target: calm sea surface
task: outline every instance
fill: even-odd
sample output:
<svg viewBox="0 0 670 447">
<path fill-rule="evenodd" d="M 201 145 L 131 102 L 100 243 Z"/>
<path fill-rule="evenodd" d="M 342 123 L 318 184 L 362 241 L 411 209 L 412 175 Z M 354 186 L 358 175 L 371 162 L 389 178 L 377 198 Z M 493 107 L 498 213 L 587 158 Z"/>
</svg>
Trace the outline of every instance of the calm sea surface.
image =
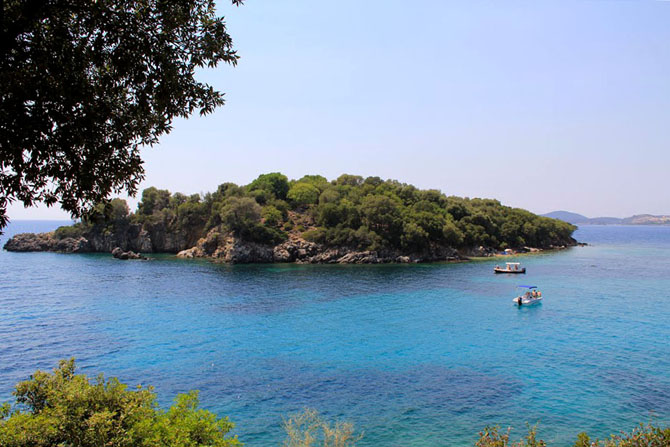
<svg viewBox="0 0 670 447">
<path fill-rule="evenodd" d="M 557 446 L 569 446 L 581 430 L 600 437 L 650 420 L 670 424 L 670 227 L 586 226 L 577 231 L 576 238 L 593 245 L 557 253 L 522 257 L 529 274 L 519 277 L 493 276 L 495 261 L 449 264 L 367 266 L 276 265 L 228 266 L 161 256 L 151 261 L 116 261 L 108 255 L 77 255 L 0 252 L 0 400 L 9 400 L 13 385 L 38 368 L 52 369 L 60 358 L 76 357 L 81 370 L 91 375 L 103 372 L 130 384 L 154 384 L 162 404 L 169 404 L 176 393 L 199 388 L 203 406 L 231 418 L 237 425 L 236 432 L 249 447 L 278 445 L 283 438 L 280 426 L 282 416 L 310 406 L 330 417 L 350 420 L 366 433 L 361 446 L 472 446 L 477 431 L 489 424 L 512 426 L 519 435 L 527 423 L 540 422 L 540 434 Z M 541 286 L 545 299 L 542 305 L 518 309 L 511 304 L 518 283 Z M 17 222 L 12 223 L 0 243 L 15 232 L 52 230 L 62 222 Z"/>
</svg>

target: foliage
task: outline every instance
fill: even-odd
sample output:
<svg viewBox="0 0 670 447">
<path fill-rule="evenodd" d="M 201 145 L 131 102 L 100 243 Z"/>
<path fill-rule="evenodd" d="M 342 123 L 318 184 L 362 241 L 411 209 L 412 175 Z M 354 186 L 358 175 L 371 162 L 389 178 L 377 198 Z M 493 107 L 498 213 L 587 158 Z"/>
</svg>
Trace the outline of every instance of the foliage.
<svg viewBox="0 0 670 447">
<path fill-rule="evenodd" d="M 262 209 L 262 216 L 265 221 L 265 224 L 271 226 L 277 226 L 283 222 L 283 215 L 281 211 L 272 205 L 268 205 Z"/>
<path fill-rule="evenodd" d="M 574 445 L 576 447 L 658 447 L 670 445 L 670 428 L 663 428 L 649 424 L 640 424 L 630 433 L 622 433 L 617 435 L 613 435 L 605 441 L 593 440 L 584 432 L 580 433 L 577 440 Z"/>
<path fill-rule="evenodd" d="M 262 191 L 268 193 L 273 197 L 284 201 L 287 197 L 287 194 L 289 190 L 289 185 L 288 178 L 284 175 L 280 173 L 270 173 L 268 174 L 262 174 L 250 184 L 248 186 L 249 191 Z"/>
<path fill-rule="evenodd" d="M 306 409 L 301 413 L 295 414 L 284 420 L 283 427 L 286 433 L 286 438 L 283 443 L 283 447 L 315 447 L 319 446 L 328 447 L 353 447 L 362 437 L 362 435 L 356 435 L 352 424 L 347 422 L 336 422 L 332 424 L 319 415 L 317 411 L 312 409 Z"/>
<path fill-rule="evenodd" d="M 321 192 L 329 186 L 328 180 L 324 177 L 320 175 L 305 175 L 296 182 L 299 183 L 306 183 L 314 186 Z"/>
<path fill-rule="evenodd" d="M 314 204 L 318 201 L 320 193 L 319 189 L 311 183 L 302 182 L 298 182 L 290 188 L 286 197 L 293 202 L 299 205 L 303 205 Z"/>
<path fill-rule="evenodd" d="M 14 393 L 15 403 L 0 405 L 0 445 L 4 447 L 41 447 L 64 446 L 95 447 L 102 446 L 129 447 L 230 447 L 242 445 L 236 436 L 228 436 L 234 425 L 227 417 L 219 418 L 214 414 L 199 407 L 198 391 L 178 395 L 169 410 L 162 410 L 156 402 L 156 396 L 151 387 L 130 389 L 115 378 L 106 379 L 101 374 L 93 380 L 82 374 L 75 374 L 75 361 L 71 359 L 62 361 L 51 373 L 38 370 L 27 380 L 17 384 Z M 354 447 L 364 436 L 356 433 L 351 423 L 339 421 L 332 423 L 326 420 L 314 410 L 306 409 L 285 419 L 282 425 L 286 435 L 282 445 L 286 447 Z M 621 433 L 603 441 L 593 440 L 585 433 L 578 434 L 574 447 L 664 447 L 670 445 L 670 428 L 640 424 L 630 433 Z M 511 441 L 511 428 L 501 431 L 499 426 L 487 427 L 479 433 L 474 447 L 547 447 L 547 443 L 537 436 L 537 426 L 527 425 L 527 434 L 518 441 Z"/>
<path fill-rule="evenodd" d="M 86 222 L 98 225 L 122 225 L 127 222 L 141 223 L 186 235 L 188 240 L 194 243 L 214 228 L 231 231 L 243 239 L 265 244 L 275 244 L 287 239 L 286 232 L 301 233 L 306 239 L 326 245 L 368 250 L 399 250 L 405 252 L 421 252 L 440 246 L 463 248 L 483 246 L 499 249 L 529 246 L 541 248 L 570 244 L 575 227 L 562 221 L 537 216 L 525 210 L 503 206 L 496 200 L 449 197 L 436 190 L 422 190 L 400 182 L 372 177 L 365 178 L 346 174 L 331 182 L 320 176 L 308 175 L 294 182 L 278 172 L 261 175 L 245 187 L 223 182 L 214 193 L 188 196 L 151 187 L 144 190 L 136 213 L 125 217 L 124 202 L 115 200 L 98 207 L 103 220 L 90 219 Z"/>
<path fill-rule="evenodd" d="M 282 232 L 272 227 L 275 226 L 266 221 L 266 225 L 261 224 L 261 219 L 262 207 L 253 199 L 249 197 L 230 197 L 221 210 L 221 218 L 224 225 L 234 233 L 242 238 L 255 242 L 267 244 L 274 244 L 285 240 L 285 236 Z"/>
<path fill-rule="evenodd" d="M 111 219 L 115 221 L 119 221 L 124 219 L 128 217 L 130 212 L 129 207 L 126 201 L 122 199 L 118 198 L 113 198 L 109 203 L 110 211 L 110 215 Z"/>
<path fill-rule="evenodd" d="M 663 428 L 649 424 L 640 424 L 630 433 L 621 433 L 617 435 L 612 435 L 609 439 L 602 441 L 596 439 L 592 439 L 584 432 L 578 434 L 574 447 L 664 447 L 670 445 L 670 428 Z M 514 443 L 510 441 L 510 429 L 504 432 L 500 432 L 500 427 L 486 427 L 483 431 L 479 433 L 479 439 L 475 442 L 475 447 L 547 447 L 546 442 L 537 438 L 537 426 L 528 426 L 528 434 L 521 440 Z"/>
<path fill-rule="evenodd" d="M 154 187 L 149 187 L 142 192 L 141 200 L 138 205 L 138 214 L 148 216 L 152 215 L 156 211 L 166 208 L 170 203 L 170 192 L 167 190 L 160 190 Z"/>
<path fill-rule="evenodd" d="M 2 2 L 0 60 L 0 205 L 0 230 L 7 224 L 6 208 L 9 202 L 19 199 L 26 207 L 42 201 L 50 206 L 60 201 L 62 208 L 77 216 L 115 192 L 125 190 L 133 195 L 144 176 L 140 151 L 141 146 L 155 144 L 163 134 L 170 133 L 174 118 L 191 116 L 197 110 L 202 116 L 224 104 L 223 94 L 195 78 L 198 68 L 216 66 L 221 62 L 236 65 L 238 58 L 223 18 L 216 15 L 214 0 L 194 0 L 190 2 L 86 0 L 55 1 L 10 0 Z M 232 0 L 238 6 L 243 0 Z"/>
<path fill-rule="evenodd" d="M 82 223 L 78 223 L 71 226 L 60 226 L 55 230 L 54 235 L 57 240 L 61 240 L 67 238 L 77 238 L 82 237 L 85 231 L 85 227 Z"/>
<path fill-rule="evenodd" d="M 89 447 L 106 446 L 129 447 L 139 446 L 150 447 L 166 447 L 170 446 L 187 447 L 206 446 L 229 447 L 242 445 L 235 437 L 226 437 L 234 425 L 226 418 L 217 418 L 214 414 L 198 408 L 198 393 L 194 391 L 177 397 L 173 406 L 167 411 L 161 410 L 155 402 L 156 397 L 151 388 L 131 390 L 114 378 L 106 380 L 101 374 L 92 382 L 87 376 L 75 374 L 75 365 L 72 359 L 61 363 L 52 373 L 38 371 L 28 380 L 18 384 L 13 394 L 17 399 L 13 407 L 4 406 L 0 417 L 0 444 L 4 447 L 28 447 L 72 446 Z"/>
<path fill-rule="evenodd" d="M 221 209 L 221 218 L 223 223 L 231 230 L 237 234 L 243 236 L 248 234 L 251 228 L 260 222 L 262 208 L 254 199 L 247 197 L 237 198 L 239 197 L 231 197 Z"/>
<path fill-rule="evenodd" d="M 500 426 L 491 427 L 487 427 L 479 433 L 479 439 L 475 442 L 475 447 L 546 447 L 547 445 L 544 440 L 537 440 L 537 425 L 533 426 L 527 425 L 528 433 L 525 438 L 516 442 L 510 442 L 510 436 L 511 428 L 509 428 L 504 432 L 500 433 Z"/>
</svg>

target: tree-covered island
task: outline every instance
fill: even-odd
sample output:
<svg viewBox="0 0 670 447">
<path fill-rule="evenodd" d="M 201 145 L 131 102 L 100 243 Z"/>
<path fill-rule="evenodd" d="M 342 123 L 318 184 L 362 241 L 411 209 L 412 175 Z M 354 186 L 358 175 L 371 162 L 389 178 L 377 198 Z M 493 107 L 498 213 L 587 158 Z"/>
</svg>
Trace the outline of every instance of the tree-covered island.
<svg viewBox="0 0 670 447">
<path fill-rule="evenodd" d="M 206 257 L 232 263 L 273 262 L 344 263 L 419 262 L 463 259 L 469 256 L 484 256 L 509 248 L 519 250 L 560 248 L 577 244 L 572 237 L 575 226 L 558 220 L 538 216 L 526 210 L 504 206 L 497 200 L 450 197 L 437 190 L 424 190 L 393 180 L 344 174 L 331 182 L 319 175 L 307 175 L 297 180 L 290 180 L 281 173 L 262 174 L 247 186 L 222 183 L 215 192 L 188 196 L 151 187 L 144 190 L 136 212 L 131 213 L 125 201 L 118 198 L 100 205 L 78 224 L 59 228 L 53 233 L 16 235 L 6 243 L 5 250 L 16 251 L 110 252 L 115 248 L 145 253 L 174 253 L 181 257 Z"/>
</svg>

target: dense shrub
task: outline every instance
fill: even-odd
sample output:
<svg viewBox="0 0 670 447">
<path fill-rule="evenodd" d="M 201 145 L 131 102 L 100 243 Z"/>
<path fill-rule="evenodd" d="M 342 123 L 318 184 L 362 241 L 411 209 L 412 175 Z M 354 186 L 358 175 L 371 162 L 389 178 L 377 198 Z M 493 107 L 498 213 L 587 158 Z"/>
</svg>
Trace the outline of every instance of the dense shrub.
<svg viewBox="0 0 670 447">
<path fill-rule="evenodd" d="M 650 424 L 640 424 L 630 433 L 621 433 L 616 435 L 612 435 L 609 439 L 603 441 L 593 440 L 584 432 L 580 433 L 577 440 L 574 445 L 576 447 L 661 447 L 670 446 L 670 427 L 664 428 Z"/>
<path fill-rule="evenodd" d="M 546 442 L 540 439 L 537 439 L 537 426 L 528 426 L 528 433 L 523 439 L 516 442 L 510 442 L 510 436 L 511 428 L 508 428 L 505 432 L 501 432 L 500 427 L 496 426 L 494 427 L 487 427 L 479 433 L 479 439 L 475 442 L 475 447 L 545 447 L 547 446 Z"/>
<path fill-rule="evenodd" d="M 127 222 L 145 223 L 164 227 L 168 231 L 186 234 L 189 241 L 196 241 L 211 229 L 222 225 L 240 238 L 270 244 L 287 239 L 286 231 L 299 232 L 309 229 L 305 238 L 327 245 L 355 247 L 361 249 L 393 249 L 407 251 L 421 251 L 435 244 L 460 248 L 487 246 L 495 249 L 514 248 L 528 246 L 542 248 L 573 243 L 571 236 L 576 227 L 562 221 L 538 216 L 525 210 L 503 206 L 498 200 L 449 197 L 436 190 L 424 190 L 393 180 L 344 174 L 332 182 L 319 175 L 307 175 L 295 182 L 280 173 L 262 174 L 247 186 L 239 186 L 233 183 L 222 183 L 214 193 L 187 196 L 151 187 L 144 191 L 136 213 L 129 216 L 125 201 L 116 199 L 98 210 L 98 217 L 86 222 L 92 225 L 121 225 Z M 76 230 L 63 230 L 56 235 L 79 234 Z"/>
<path fill-rule="evenodd" d="M 232 231 L 239 235 L 248 235 L 253 227 L 260 222 L 262 208 L 254 199 L 246 197 L 239 198 L 233 197 L 226 201 L 220 212 L 222 222 Z"/>
<path fill-rule="evenodd" d="M 55 238 L 59 240 L 67 238 L 78 238 L 82 236 L 84 232 L 85 228 L 81 222 L 72 226 L 62 226 L 57 228 L 54 233 Z"/>
<path fill-rule="evenodd" d="M 152 215 L 155 212 L 167 208 L 170 202 L 170 192 L 167 190 L 160 190 L 154 187 L 149 187 L 143 191 L 141 199 L 138 205 L 138 214 L 148 216 Z"/>
<path fill-rule="evenodd" d="M 298 182 L 289 189 L 287 196 L 287 198 L 296 204 L 299 205 L 316 204 L 319 198 L 320 192 L 318 188 L 312 184 L 303 182 Z"/>
<path fill-rule="evenodd" d="M 283 222 L 283 213 L 274 206 L 270 205 L 263 208 L 261 213 L 262 217 L 265 220 L 265 224 L 271 226 L 277 226 Z"/>
<path fill-rule="evenodd" d="M 283 447 L 353 447 L 362 438 L 362 434 L 356 434 L 352 423 L 339 421 L 334 423 L 329 422 L 319 415 L 317 411 L 312 409 L 306 409 L 303 412 L 291 415 L 283 421 L 283 427 L 286 434 L 286 437 L 283 443 Z"/>
<path fill-rule="evenodd" d="M 106 380 L 102 374 L 94 380 L 75 372 L 74 358 L 60 363 L 52 373 L 37 371 L 28 380 L 17 384 L 14 393 L 15 403 L 0 405 L 0 447 L 43 447 L 66 446 L 91 447 L 105 446 L 126 447 L 230 447 L 242 445 L 237 438 L 228 435 L 234 426 L 226 417 L 220 418 L 208 411 L 199 408 L 198 391 L 177 395 L 174 405 L 165 411 L 158 406 L 153 389 L 139 386 L 131 390 L 114 378 Z M 282 425 L 286 434 L 283 447 L 354 447 L 363 436 L 356 433 L 351 423 L 339 421 L 333 423 L 320 416 L 316 410 L 308 409 L 285 418 Z M 602 441 L 590 438 L 586 433 L 579 433 L 573 447 L 665 447 L 670 445 L 670 428 L 641 424 L 628 433 L 620 433 Z M 537 426 L 527 425 L 527 434 L 518 441 L 511 441 L 511 428 L 501 431 L 500 427 L 487 427 L 480 432 L 474 443 L 475 447 L 547 447 L 547 443 L 537 436 Z"/>
<path fill-rule="evenodd" d="M 153 447 L 195 447 L 200 446 L 229 447 L 242 445 L 236 438 L 225 436 L 234 426 L 227 418 L 219 418 L 212 413 L 198 408 L 198 392 L 178 395 L 173 406 L 166 411 L 159 408 L 152 388 L 138 388 L 131 390 L 114 378 L 106 380 L 101 374 L 93 381 L 84 375 L 75 374 L 74 360 L 64 361 L 51 373 L 38 371 L 27 381 L 19 383 L 13 393 L 16 399 L 14 406 L 4 405 L 0 411 L 0 444 L 4 447 L 41 447 L 64 446 L 92 447 L 105 446 L 130 447 L 138 446 Z"/>
<path fill-rule="evenodd" d="M 270 173 L 268 174 L 262 174 L 248 186 L 248 191 L 255 191 L 260 190 L 265 191 L 271 194 L 277 199 L 284 200 L 287 198 L 287 194 L 289 190 L 289 185 L 288 178 L 284 175 L 280 173 Z"/>
</svg>

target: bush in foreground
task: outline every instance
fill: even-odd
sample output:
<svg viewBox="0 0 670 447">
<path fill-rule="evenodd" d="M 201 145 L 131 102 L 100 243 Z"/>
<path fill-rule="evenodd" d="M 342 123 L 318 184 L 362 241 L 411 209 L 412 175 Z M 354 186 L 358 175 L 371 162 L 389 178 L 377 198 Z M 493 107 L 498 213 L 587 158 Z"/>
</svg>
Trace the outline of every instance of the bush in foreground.
<svg viewBox="0 0 670 447">
<path fill-rule="evenodd" d="M 510 442 L 510 436 L 511 428 L 509 428 L 504 432 L 501 433 L 500 427 L 496 426 L 494 427 L 487 427 L 479 433 L 479 439 L 475 442 L 475 447 L 545 447 L 547 446 L 546 442 L 540 439 L 537 439 L 537 426 L 528 426 L 528 435 L 523 439 L 516 442 Z"/>
<path fill-rule="evenodd" d="M 152 388 L 131 390 L 114 378 L 106 380 L 101 374 L 92 383 L 87 376 L 75 373 L 75 363 L 72 359 L 61 363 L 52 373 L 38 371 L 27 381 L 19 383 L 13 393 L 16 399 L 15 405 L 4 404 L 0 411 L 0 447 L 98 446 L 131 447 L 196 447 L 200 446 L 221 447 L 230 447 L 243 445 L 234 437 L 225 437 L 234 425 L 226 418 L 219 419 L 214 413 L 198 408 L 198 395 L 196 391 L 177 396 L 174 405 L 166 411 L 159 408 Z"/>
<path fill-rule="evenodd" d="M 336 422 L 332 425 L 318 414 L 317 410 L 307 409 L 301 413 L 293 414 L 283 421 L 283 427 L 287 435 L 282 446 L 287 447 L 353 447 L 363 436 L 355 434 L 354 428 L 352 424 L 347 422 Z"/>
<path fill-rule="evenodd" d="M 670 446 L 670 428 L 662 428 L 649 424 L 640 424 L 630 433 L 622 433 L 617 435 L 613 435 L 608 439 L 603 441 L 593 440 L 585 433 L 580 433 L 574 447 L 661 447 Z"/>
<path fill-rule="evenodd" d="M 219 418 L 211 412 L 199 408 L 198 391 L 178 395 L 173 406 L 164 412 L 156 403 L 156 397 L 151 387 L 129 390 L 115 378 L 105 380 L 101 374 L 93 382 L 84 374 L 75 374 L 74 359 L 61 362 L 52 373 L 37 371 L 26 381 L 18 383 L 13 394 L 17 400 L 14 405 L 5 404 L 0 407 L 0 447 L 100 447 L 234 447 L 243 445 L 237 438 L 228 435 L 234 426 L 227 418 Z M 329 422 L 311 408 L 285 418 L 282 425 L 286 434 L 283 447 L 355 447 L 364 435 L 356 433 L 352 424 L 347 422 Z M 573 447 L 670 447 L 670 428 L 639 424 L 631 433 L 620 433 L 602 441 L 592 439 L 585 433 L 580 433 Z M 474 447 L 548 447 L 547 443 L 537 437 L 537 426 L 528 426 L 528 434 L 514 443 L 510 436 L 511 428 L 503 431 L 497 426 L 484 428 L 475 442 Z"/>
</svg>

